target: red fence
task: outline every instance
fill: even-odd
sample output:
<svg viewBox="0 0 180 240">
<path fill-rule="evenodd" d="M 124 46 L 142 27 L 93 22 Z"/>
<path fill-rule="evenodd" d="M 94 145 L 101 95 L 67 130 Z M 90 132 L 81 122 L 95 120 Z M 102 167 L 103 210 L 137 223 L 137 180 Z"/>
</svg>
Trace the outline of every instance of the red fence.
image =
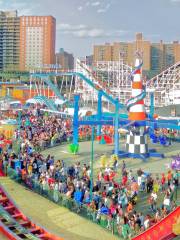
<svg viewBox="0 0 180 240">
<path fill-rule="evenodd" d="M 180 217 L 180 206 L 179 206 L 165 218 L 150 228 L 146 231 L 132 239 L 133 240 L 168 240 L 172 239 L 177 235 L 173 234 L 173 233 L 172 229 L 174 224 L 177 222 L 178 217 Z"/>
</svg>

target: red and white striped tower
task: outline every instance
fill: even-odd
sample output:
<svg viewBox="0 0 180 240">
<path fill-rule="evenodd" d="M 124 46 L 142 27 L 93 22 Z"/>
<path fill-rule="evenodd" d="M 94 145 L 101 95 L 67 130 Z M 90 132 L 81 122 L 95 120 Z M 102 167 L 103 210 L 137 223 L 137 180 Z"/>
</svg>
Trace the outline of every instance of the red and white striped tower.
<svg viewBox="0 0 180 240">
<path fill-rule="evenodd" d="M 144 120 L 146 119 L 146 115 L 144 103 L 144 100 L 142 99 L 131 107 L 130 106 L 129 115 L 129 120 L 133 121 L 137 121 Z M 141 77 L 141 68 L 140 68 L 136 70 L 133 77 L 132 88 L 132 98 L 134 98 L 136 97 L 143 92 L 143 85 Z M 138 59 L 136 59 L 135 63 L 135 67 L 138 67 L 140 64 L 140 60 Z"/>
<path fill-rule="evenodd" d="M 145 97 L 145 95 L 143 95 L 144 90 L 143 87 L 143 83 L 141 77 L 141 69 L 140 60 L 136 58 L 135 65 L 135 70 L 133 75 L 132 90 L 132 97 L 130 101 L 129 114 L 129 120 L 134 121 L 142 121 L 146 119 L 146 113 L 145 108 L 144 101 L 143 97 Z M 126 151 L 131 154 L 136 156 L 139 155 L 144 155 L 148 153 L 148 148 L 147 141 L 146 137 L 144 133 L 144 127 L 135 127 L 137 128 L 132 128 L 127 135 L 126 147 Z M 138 95 L 143 94 L 139 98 L 142 99 L 138 101 Z"/>
</svg>

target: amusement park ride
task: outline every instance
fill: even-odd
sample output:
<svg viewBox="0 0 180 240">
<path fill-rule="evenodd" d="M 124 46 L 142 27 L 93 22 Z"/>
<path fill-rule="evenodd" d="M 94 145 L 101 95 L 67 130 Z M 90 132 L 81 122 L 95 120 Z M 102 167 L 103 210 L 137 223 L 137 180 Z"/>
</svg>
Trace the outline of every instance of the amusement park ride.
<svg viewBox="0 0 180 240">
<path fill-rule="evenodd" d="M 145 111 L 144 100 L 146 96 L 146 92 L 143 86 L 141 78 L 141 70 L 142 64 L 137 58 L 136 61 L 135 68 L 132 73 L 132 98 L 128 100 L 127 105 L 128 115 L 128 119 L 123 118 L 119 113 L 120 108 L 125 108 L 125 106 L 119 103 L 118 98 L 111 102 L 115 105 L 115 116 L 105 116 L 102 112 L 102 96 L 104 95 L 102 90 L 99 90 L 98 95 L 98 108 L 97 115 L 92 116 L 87 120 L 78 120 L 78 105 L 79 97 L 77 94 L 74 98 L 74 126 L 72 151 L 78 148 L 78 129 L 80 125 L 99 126 L 97 134 L 99 140 L 101 138 L 101 126 L 106 125 L 114 126 L 114 153 L 120 157 L 127 157 L 140 158 L 145 161 L 148 157 L 164 157 L 164 155 L 153 150 L 148 150 L 147 138 L 147 134 L 150 134 L 151 138 L 155 137 L 153 133 L 155 129 L 161 128 L 165 128 L 179 130 L 180 128 L 178 120 L 158 120 L 154 118 L 153 95 L 151 97 L 151 110 L 148 116 Z M 119 131 L 118 131 L 120 127 L 128 130 L 126 142 L 126 152 L 119 151 Z M 166 140 L 164 138 L 164 144 L 166 144 Z"/>
<path fill-rule="evenodd" d="M 114 153 L 120 157 L 127 157 L 140 158 L 145 161 L 148 157 L 164 157 L 162 153 L 158 153 L 153 149 L 148 149 L 147 136 L 149 135 L 153 142 L 157 136 L 153 133 L 155 129 L 161 129 L 180 130 L 180 125 L 178 120 L 165 120 L 155 119 L 158 117 L 154 115 L 154 96 L 151 92 L 150 103 L 150 114 L 146 113 L 144 101 L 146 97 L 146 89 L 143 83 L 141 73 L 142 65 L 143 65 L 142 61 L 137 58 L 135 64 L 135 69 L 129 73 L 129 68 L 127 72 L 131 81 L 131 97 L 126 104 L 120 103 L 118 98 L 115 98 L 111 90 L 95 77 L 91 71 L 86 68 L 85 70 L 89 74 L 74 71 L 70 72 L 60 72 L 38 73 L 31 74 L 31 79 L 39 79 L 47 84 L 54 92 L 56 96 L 69 106 L 74 107 L 73 136 L 73 142 L 70 147 L 70 148 L 73 153 L 77 152 L 79 148 L 78 139 L 78 129 L 80 125 L 97 126 L 97 138 L 100 140 L 102 136 L 101 127 L 105 125 L 110 126 L 114 126 Z M 50 77 L 57 77 L 60 76 L 65 76 L 76 77 L 81 80 L 82 83 L 87 85 L 96 92 L 97 98 L 97 114 L 80 120 L 78 118 L 80 94 L 76 94 L 74 97 L 74 104 L 66 99 L 60 94 L 55 85 L 51 82 Z M 123 128 L 128 130 L 126 142 L 126 152 L 119 150 L 119 128 Z M 114 113 L 107 115 L 102 112 L 102 103 L 104 99 L 112 104 L 115 109 Z M 168 144 L 166 137 L 160 137 L 160 141 L 162 145 Z M 120 111 L 128 111 L 128 117 L 124 114 L 119 114 Z M 92 76 L 96 80 L 92 81 Z"/>
<path fill-rule="evenodd" d="M 164 157 L 164 155 L 148 148 L 147 137 L 149 136 L 155 144 L 159 140 L 162 145 L 168 144 L 168 140 L 164 137 L 157 137 L 155 133 L 155 129 L 167 129 L 180 131 L 180 122 L 176 120 L 159 119 L 154 110 L 155 97 L 152 91 L 150 95 L 150 112 L 146 113 L 145 102 L 147 95 L 147 90 L 142 80 L 141 72 L 143 63 L 138 57 L 135 62 L 135 68 L 133 70 L 123 65 L 121 66 L 124 72 L 119 75 L 116 73 L 114 77 L 117 81 L 115 86 L 110 80 L 107 85 L 103 81 L 99 81 L 97 75 L 94 76 L 90 69 L 85 68 L 81 62 L 78 63 L 82 71 L 60 72 L 39 72 L 31 74 L 31 84 L 36 85 L 38 94 L 34 99 L 41 100 L 46 104 L 48 108 L 57 111 L 57 109 L 53 101 L 46 96 L 43 96 L 43 87 L 46 85 L 53 91 L 55 96 L 60 100 L 68 107 L 74 109 L 73 128 L 73 142 L 70 146 L 71 153 L 77 153 L 79 146 L 78 140 L 79 138 L 79 126 L 92 126 L 92 137 L 97 126 L 97 140 L 101 141 L 103 139 L 102 126 L 114 126 L 114 154 L 120 157 L 126 157 L 139 158 L 145 161 L 150 157 Z M 8 235 L 9 239 L 15 240 L 19 236 L 28 239 L 52 239 L 57 240 L 61 239 L 47 232 L 47 231 L 33 223 L 18 209 L 14 203 L 6 193 L 3 188 L 0 188 L 0 193 L 1 197 L 0 206 L 1 215 L 6 228 L 0 226 Z M 151 228 L 134 238 L 138 240 L 150 239 L 149 236 L 154 240 L 163 239 L 172 239 L 179 233 L 173 233 L 172 227 L 176 224 L 179 231 L 179 226 L 175 219 L 178 219 L 180 212 L 180 207 L 178 207 L 161 221 Z M 77 78 L 75 89 L 74 103 L 63 96 L 51 79 L 59 77 L 71 77 L 70 94 L 72 90 L 73 77 Z M 93 106 L 97 104 L 97 114 L 79 118 L 79 101 L 90 100 L 92 96 L 94 104 Z M 119 144 L 119 131 L 120 127 L 127 130 L 125 151 L 121 151 Z M 131 87 L 131 94 L 128 89 L 125 96 L 123 96 L 124 101 L 121 101 L 120 90 L 118 93 L 115 89 L 119 83 L 122 85 L 127 83 L 126 87 Z M 114 112 L 109 113 L 103 112 L 103 102 L 108 101 L 114 109 Z M 160 81 L 166 76 L 167 72 L 165 72 L 153 80 L 159 90 L 161 88 Z M 175 170 L 180 162 L 180 156 L 174 158 L 172 168 Z M 93 184 L 93 171 L 91 171 L 91 179 L 90 194 L 92 194 Z M 86 89 L 85 94 L 80 91 L 82 86 Z M 118 77 L 124 77 L 119 81 Z M 87 98 L 82 96 L 87 94 Z M 124 99 L 129 99 L 126 103 Z M 163 100 L 167 99 L 164 96 Z M 93 165 L 90 166 L 93 170 Z"/>
</svg>

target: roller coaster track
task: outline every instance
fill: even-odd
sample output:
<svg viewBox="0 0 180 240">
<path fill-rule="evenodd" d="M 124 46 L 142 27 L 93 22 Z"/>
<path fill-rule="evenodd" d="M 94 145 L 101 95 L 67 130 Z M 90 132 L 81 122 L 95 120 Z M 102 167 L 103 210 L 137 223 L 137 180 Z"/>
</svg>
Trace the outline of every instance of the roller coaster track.
<svg viewBox="0 0 180 240">
<path fill-rule="evenodd" d="M 96 86 L 97 86 L 102 89 L 106 92 L 111 96 L 113 97 L 113 92 L 112 94 L 111 90 L 108 85 L 107 82 L 104 82 L 97 78 L 90 67 L 89 67 L 78 59 L 77 58 L 77 62 L 82 69 L 86 72 L 86 74 L 90 76 L 93 80 L 92 82 L 94 82 Z"/>
<path fill-rule="evenodd" d="M 151 87 L 155 85 L 156 85 L 156 83 L 160 78 L 164 77 L 168 74 L 171 75 L 169 74 L 173 74 L 173 72 L 177 69 L 179 70 L 180 68 L 180 61 L 178 62 L 164 70 L 162 72 L 155 76 L 151 79 L 149 80 L 147 85 L 148 87 L 151 86 Z M 177 74 L 176 79 L 180 79 L 178 78 L 179 76 L 179 71 L 178 72 L 178 76 Z M 170 79 L 170 76 L 169 77 Z"/>
<path fill-rule="evenodd" d="M 32 99 L 36 99 L 34 100 L 41 101 L 39 102 L 45 104 L 48 108 L 49 109 L 53 111 L 58 111 L 57 107 L 56 106 L 53 101 L 54 100 L 49 99 L 45 96 L 36 96 Z"/>
<path fill-rule="evenodd" d="M 47 231 L 41 227 L 35 224 L 21 212 L 2 187 L 1 185 L 0 187 L 0 231 L 11 240 L 20 240 L 24 239 L 35 240 L 63 240 L 63 239 L 52 234 L 51 234 Z"/>
<path fill-rule="evenodd" d="M 79 77 L 82 81 L 84 81 L 91 87 L 98 92 L 99 91 L 101 90 L 102 94 L 102 96 L 108 100 L 111 104 L 116 105 L 117 101 L 110 95 L 98 85 L 95 83 L 90 79 L 83 74 L 79 72 L 60 72 L 56 73 L 53 72 L 49 73 L 34 73 L 30 75 L 35 78 L 40 78 L 44 80 L 50 87 L 53 90 L 57 97 L 61 99 L 62 101 L 62 95 L 61 97 L 59 96 L 60 92 L 58 95 L 56 94 L 58 90 L 57 89 L 54 84 L 53 85 L 52 81 L 50 85 L 49 80 L 47 83 L 47 78 L 51 76 L 75 76 Z M 122 108 L 126 107 L 123 104 L 119 103 L 119 107 Z M 55 89 L 56 88 L 56 91 L 54 91 Z"/>
</svg>

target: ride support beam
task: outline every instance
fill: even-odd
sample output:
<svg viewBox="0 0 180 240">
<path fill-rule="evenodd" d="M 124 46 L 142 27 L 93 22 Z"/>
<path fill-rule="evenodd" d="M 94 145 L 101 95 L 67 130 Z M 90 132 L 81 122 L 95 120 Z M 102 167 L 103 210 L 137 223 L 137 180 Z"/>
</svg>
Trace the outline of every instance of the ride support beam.
<svg viewBox="0 0 180 240">
<path fill-rule="evenodd" d="M 78 145 L 78 141 L 79 135 L 78 131 L 79 123 L 78 115 L 79 109 L 79 101 L 80 97 L 79 95 L 75 95 L 74 98 L 74 111 L 73 126 L 73 144 Z"/>
<path fill-rule="evenodd" d="M 102 118 L 102 91 L 100 91 L 102 90 L 98 91 L 98 99 L 97 114 L 97 118 L 100 122 Z M 97 136 L 100 137 L 101 137 L 101 131 L 102 125 L 100 125 L 102 124 L 98 125 L 97 130 Z"/>
</svg>

